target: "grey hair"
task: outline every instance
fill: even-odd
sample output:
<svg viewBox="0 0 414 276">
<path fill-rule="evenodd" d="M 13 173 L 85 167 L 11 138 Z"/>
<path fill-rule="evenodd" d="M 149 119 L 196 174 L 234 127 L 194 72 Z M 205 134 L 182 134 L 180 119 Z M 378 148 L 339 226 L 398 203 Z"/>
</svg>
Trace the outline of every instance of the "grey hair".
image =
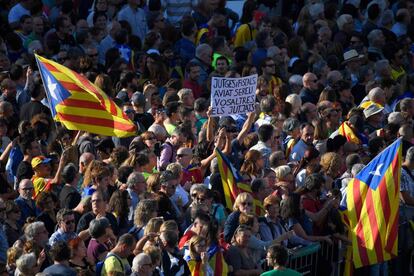
<svg viewBox="0 0 414 276">
<path fill-rule="evenodd" d="M 325 60 L 321 59 L 319 60 L 313 64 L 312 69 L 313 73 L 317 75 L 320 75 L 323 69 L 327 64 L 327 62 Z"/>
<path fill-rule="evenodd" d="M 33 240 L 36 236 L 38 233 L 40 228 L 45 227 L 44 223 L 40 221 L 35 221 L 37 222 L 30 223 L 25 229 L 25 235 L 28 241 L 29 240 Z"/>
<path fill-rule="evenodd" d="M 141 253 L 137 255 L 136 255 L 133 260 L 132 265 L 132 271 L 138 273 L 142 267 L 144 265 L 148 263 L 148 261 L 151 261 L 151 259 L 149 255 L 145 253 Z"/>
<path fill-rule="evenodd" d="M 137 182 L 139 177 L 142 177 L 143 179 L 143 175 L 141 173 L 137 172 L 133 172 L 128 176 L 127 180 L 126 185 L 127 183 L 128 188 L 132 188 Z"/>
<path fill-rule="evenodd" d="M 88 230 L 92 238 L 98 238 L 103 236 L 106 232 L 106 228 L 110 227 L 110 223 L 108 219 L 106 217 L 102 217 L 102 218 L 92 220 L 90 223 Z"/>
<path fill-rule="evenodd" d="M 207 188 L 204 184 L 193 184 L 190 189 L 190 195 L 194 192 L 204 192 L 208 189 Z"/>
<path fill-rule="evenodd" d="M 370 100 L 375 102 L 378 99 L 384 95 L 384 93 L 385 93 L 383 89 L 379 87 L 374 87 L 376 88 L 371 89 L 368 94 L 369 101 Z"/>
<path fill-rule="evenodd" d="M 356 177 L 355 176 L 365 167 L 365 165 L 361 163 L 356 163 L 358 164 L 354 164 L 352 167 L 351 172 L 352 176 Z"/>
<path fill-rule="evenodd" d="M 390 64 L 388 60 L 384 59 L 380 60 L 378 60 L 375 64 L 375 72 L 378 73 L 390 66 Z"/>
<path fill-rule="evenodd" d="M 32 271 L 31 271 L 36 265 L 37 259 L 34 253 L 30 253 L 28 254 L 24 254 L 19 257 L 16 262 L 16 266 L 20 273 L 29 275 Z"/>
<path fill-rule="evenodd" d="M 411 147 L 407 150 L 407 151 L 405 160 L 410 162 L 414 162 L 414 146 L 413 146 Z"/>
<path fill-rule="evenodd" d="M 301 75 L 295 74 L 291 76 L 288 81 L 289 83 L 289 85 L 294 85 L 303 86 L 303 79 Z"/>
<path fill-rule="evenodd" d="M 377 38 L 382 34 L 382 31 L 379 29 L 375 29 L 371 31 L 367 36 L 368 42 L 369 40 L 369 45 L 372 45 Z"/>
<path fill-rule="evenodd" d="M 272 58 L 277 55 L 280 51 L 279 47 L 276 46 L 272 46 L 268 48 L 267 51 L 267 57 L 268 57 Z"/>
<path fill-rule="evenodd" d="M 199 58 L 202 54 L 208 51 L 212 51 L 212 47 L 208 44 L 204 43 L 197 46 L 196 51 L 196 52 L 195 56 Z"/>
<path fill-rule="evenodd" d="M 385 10 L 380 20 L 380 25 L 383 27 L 394 24 L 394 16 L 392 11 L 390 10 Z"/>
<path fill-rule="evenodd" d="M 210 167 L 210 171 L 213 173 L 219 172 L 218 160 L 219 159 L 215 158 L 211 161 Z"/>
</svg>

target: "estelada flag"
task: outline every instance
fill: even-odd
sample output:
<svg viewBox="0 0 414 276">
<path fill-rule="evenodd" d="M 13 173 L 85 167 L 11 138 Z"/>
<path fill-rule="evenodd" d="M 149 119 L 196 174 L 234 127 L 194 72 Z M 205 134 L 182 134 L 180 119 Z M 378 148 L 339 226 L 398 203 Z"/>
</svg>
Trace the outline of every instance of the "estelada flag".
<svg viewBox="0 0 414 276">
<path fill-rule="evenodd" d="M 347 215 L 349 222 L 350 235 L 352 242 L 352 258 L 356 268 L 383 262 L 397 256 L 398 251 L 398 234 L 399 202 L 400 182 L 402 151 L 402 144 L 401 139 L 398 139 L 379 154 L 362 170 L 350 181 L 347 187 Z"/>
<path fill-rule="evenodd" d="M 261 202 L 253 196 L 251 188 L 249 184 L 244 182 L 245 181 L 237 170 L 224 154 L 218 149 L 216 149 L 216 155 L 218 163 L 219 170 L 222 182 L 226 206 L 228 209 L 233 210 L 233 205 L 239 193 L 247 192 L 252 195 L 253 199 L 253 210 L 257 216 L 264 216 L 264 210 L 262 202 Z"/>
<path fill-rule="evenodd" d="M 35 55 L 52 114 L 53 118 L 63 124 L 67 129 L 74 130 L 81 130 L 105 136 L 128 137 L 136 134 L 136 126 L 129 119 L 126 115 L 102 90 L 93 84 L 85 77 L 60 64 L 48 59 Z"/>
</svg>

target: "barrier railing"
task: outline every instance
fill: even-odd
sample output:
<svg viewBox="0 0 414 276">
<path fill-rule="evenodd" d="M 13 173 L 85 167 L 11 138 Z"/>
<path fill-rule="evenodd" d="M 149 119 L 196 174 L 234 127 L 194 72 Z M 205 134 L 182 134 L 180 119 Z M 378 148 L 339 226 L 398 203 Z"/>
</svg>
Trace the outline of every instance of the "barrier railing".
<svg viewBox="0 0 414 276">
<path fill-rule="evenodd" d="M 343 267 L 346 248 L 341 242 L 330 244 L 325 242 L 321 243 L 317 243 L 299 248 L 289 249 L 289 258 L 288 267 L 297 271 L 305 275 L 320 275 L 321 269 L 325 272 L 330 271 L 330 275 L 337 276 L 341 276 L 343 273 Z M 323 267 L 320 267 L 322 263 Z"/>
</svg>

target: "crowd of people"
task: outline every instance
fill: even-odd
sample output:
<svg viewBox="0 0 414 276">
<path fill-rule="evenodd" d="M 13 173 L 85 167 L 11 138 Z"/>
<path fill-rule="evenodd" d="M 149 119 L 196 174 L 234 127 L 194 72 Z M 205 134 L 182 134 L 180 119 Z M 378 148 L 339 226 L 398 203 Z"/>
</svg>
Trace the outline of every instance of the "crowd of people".
<svg viewBox="0 0 414 276">
<path fill-rule="evenodd" d="M 410 275 L 414 238 L 410 222 L 414 215 L 414 46 L 414 0 L 372 1 L 245 0 L 241 15 L 227 8 L 226 0 L 14 0 L 0 3 L 0 227 L 0 275 L 267 275 L 300 275 L 288 263 L 295 250 L 317 244 L 327 244 L 339 251 L 351 245 L 339 209 L 346 204 L 347 185 L 373 158 L 398 138 L 402 138 L 404 163 L 401 173 L 400 203 L 399 256 L 393 260 L 354 270 L 355 275 Z M 137 127 L 136 135 L 129 137 L 103 137 L 90 132 L 69 130 L 54 120 L 35 58 L 35 53 L 65 66 L 87 78 L 111 98 Z M 212 77 L 238 78 L 258 74 L 256 94 L 256 110 L 247 114 L 214 117 L 209 106 Z M 232 207 L 226 199 L 225 182 L 220 173 L 220 152 L 252 192 L 239 192 Z M 339 273 L 323 254 L 319 254 L 313 269 L 318 276 Z"/>
</svg>

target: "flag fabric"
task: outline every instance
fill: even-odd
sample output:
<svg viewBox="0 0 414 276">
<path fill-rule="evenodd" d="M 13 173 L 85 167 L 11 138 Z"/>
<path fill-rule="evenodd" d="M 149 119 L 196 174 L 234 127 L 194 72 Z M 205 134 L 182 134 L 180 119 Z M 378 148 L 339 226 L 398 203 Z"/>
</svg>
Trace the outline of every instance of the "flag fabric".
<svg viewBox="0 0 414 276">
<path fill-rule="evenodd" d="M 211 268 L 212 268 L 214 272 L 214 276 L 227 276 L 229 272 L 229 268 L 227 263 L 224 258 L 224 256 L 222 250 L 219 245 L 215 245 L 210 248 L 208 253 L 209 253 L 210 258 L 209 259 L 209 264 Z"/>
<path fill-rule="evenodd" d="M 233 205 L 238 194 L 244 192 L 251 193 L 250 185 L 246 184 L 243 179 L 235 168 L 225 155 L 218 149 L 216 149 L 216 155 L 221 178 L 222 182 L 225 200 L 227 209 L 233 210 Z"/>
<path fill-rule="evenodd" d="M 210 246 L 207 253 L 209 257 L 207 266 L 203 266 L 202 261 L 198 259 L 199 260 L 190 259 L 192 258 L 188 255 L 189 253 L 187 249 L 185 253 L 184 259 L 187 263 L 189 269 L 192 276 L 227 276 L 229 272 L 229 268 L 224 258 L 223 253 L 221 247 L 217 244 L 213 244 L 215 245 Z"/>
<path fill-rule="evenodd" d="M 49 103 L 53 118 L 63 124 L 67 129 L 74 130 L 81 130 L 105 136 L 128 137 L 136 134 L 136 126 L 129 119 L 123 111 L 99 88 L 93 84 L 85 77 L 54 61 L 36 55 L 37 62 Z"/>
<path fill-rule="evenodd" d="M 347 214 L 350 228 L 350 235 L 352 242 L 352 259 L 356 268 L 379 263 L 389 260 L 397 255 L 398 245 L 398 232 L 399 198 L 400 184 L 402 145 L 401 139 L 398 139 L 378 155 L 361 171 L 350 181 L 347 187 Z"/>
<path fill-rule="evenodd" d="M 346 138 L 348 142 L 352 142 L 358 145 L 362 144 L 362 142 L 360 138 L 355 133 L 353 129 L 349 126 L 348 122 L 343 122 L 345 123 L 342 123 L 338 130 L 338 133 Z"/>
</svg>

